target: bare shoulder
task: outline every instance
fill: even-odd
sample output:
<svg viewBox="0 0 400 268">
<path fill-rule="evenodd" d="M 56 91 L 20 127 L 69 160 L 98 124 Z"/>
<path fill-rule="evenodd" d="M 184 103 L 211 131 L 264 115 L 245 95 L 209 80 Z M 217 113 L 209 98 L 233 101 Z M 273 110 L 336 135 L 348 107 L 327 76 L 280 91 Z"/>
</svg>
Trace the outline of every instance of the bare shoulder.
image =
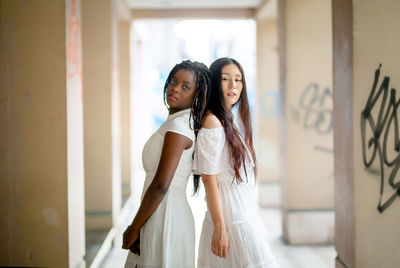
<svg viewBox="0 0 400 268">
<path fill-rule="evenodd" d="M 208 129 L 217 128 L 222 126 L 220 121 L 219 120 L 215 115 L 210 112 L 205 117 L 203 123 L 203 127 Z"/>
</svg>

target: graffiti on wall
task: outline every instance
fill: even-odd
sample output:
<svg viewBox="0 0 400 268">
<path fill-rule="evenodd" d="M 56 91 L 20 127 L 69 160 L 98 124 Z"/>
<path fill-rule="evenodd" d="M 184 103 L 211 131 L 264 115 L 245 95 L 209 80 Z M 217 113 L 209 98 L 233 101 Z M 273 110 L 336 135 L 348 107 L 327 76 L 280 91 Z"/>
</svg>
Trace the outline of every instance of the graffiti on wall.
<svg viewBox="0 0 400 268">
<path fill-rule="evenodd" d="M 318 83 L 310 83 L 304 90 L 300 98 L 299 102 L 300 108 L 304 111 L 303 126 L 306 129 L 313 129 L 318 133 L 322 135 L 326 135 L 332 133 L 333 124 L 332 107 L 331 109 L 332 97 L 331 89 L 327 87 L 323 89 L 319 87 Z"/>
<path fill-rule="evenodd" d="M 397 111 L 400 104 L 400 98 L 396 99 L 396 89 L 391 88 L 389 92 L 390 77 L 386 76 L 383 79 L 381 84 L 377 88 L 380 75 L 381 64 L 375 72 L 373 84 L 365 107 L 361 113 L 361 128 L 362 148 L 363 162 L 368 171 L 376 172 L 380 177 L 380 194 L 378 206 L 378 211 L 382 213 L 386 209 L 395 201 L 400 194 L 400 179 L 396 180 L 396 176 L 400 167 L 400 148 L 399 125 Z M 385 189 L 391 187 L 391 192 L 386 200 L 383 200 Z M 375 163 L 379 169 L 375 171 L 372 167 Z M 390 170 L 386 176 L 385 170 Z"/>
<path fill-rule="evenodd" d="M 298 107 L 292 109 L 291 111 L 292 119 L 296 122 L 302 125 L 305 130 L 311 130 L 323 136 L 332 134 L 333 126 L 332 96 L 332 90 L 328 87 L 321 87 L 316 83 L 311 83 L 305 87 L 301 95 L 298 103 Z M 333 149 L 322 145 L 314 145 L 314 150 L 322 152 L 333 153 Z"/>
</svg>

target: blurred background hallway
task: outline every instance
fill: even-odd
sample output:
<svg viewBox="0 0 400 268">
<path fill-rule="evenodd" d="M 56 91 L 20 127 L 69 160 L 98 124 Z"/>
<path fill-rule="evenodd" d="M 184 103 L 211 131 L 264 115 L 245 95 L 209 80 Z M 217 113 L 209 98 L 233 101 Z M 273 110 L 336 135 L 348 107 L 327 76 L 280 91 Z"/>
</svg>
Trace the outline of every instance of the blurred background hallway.
<svg viewBox="0 0 400 268">
<path fill-rule="evenodd" d="M 400 50 L 399 20 L 400 2 L 396 0 L 42 0 L 0 0 L 0 238 L 0 266 L 49 267 L 122 267 L 127 253 L 121 249 L 121 233 L 137 211 L 144 178 L 141 151 L 145 141 L 166 119 L 167 111 L 162 99 L 163 84 L 170 69 L 185 58 L 200 61 L 208 65 L 219 57 L 233 57 L 243 65 L 248 86 L 259 168 L 257 194 L 267 236 L 280 267 L 336 268 L 398 268 L 400 256 L 392 251 L 400 247 L 400 230 L 396 227 L 400 221 L 400 183 L 397 175 L 400 149 L 397 113 L 398 101 Z M 187 192 L 196 220 L 197 238 L 205 210 L 204 193 L 192 198 L 190 183 Z"/>
</svg>

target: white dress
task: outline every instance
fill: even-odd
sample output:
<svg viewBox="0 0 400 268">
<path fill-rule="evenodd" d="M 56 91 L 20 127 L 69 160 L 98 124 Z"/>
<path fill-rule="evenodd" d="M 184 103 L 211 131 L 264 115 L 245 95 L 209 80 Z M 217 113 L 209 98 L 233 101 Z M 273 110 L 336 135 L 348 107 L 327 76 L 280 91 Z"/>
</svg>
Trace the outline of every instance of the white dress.
<svg viewBox="0 0 400 268">
<path fill-rule="evenodd" d="M 233 182 L 234 176 L 234 170 L 230 164 L 228 144 L 226 142 L 223 126 L 218 128 L 208 129 L 203 128 L 199 131 L 196 143 L 195 156 L 193 165 L 194 173 L 199 174 L 217 175 L 217 181 L 225 224 L 230 240 L 230 248 L 226 259 L 218 257 L 212 253 L 211 247 L 214 225 L 210 214 L 207 210 L 204 220 L 200 239 L 198 259 L 198 268 L 276 268 L 277 265 L 268 245 L 266 241 L 262 224 L 258 214 L 258 207 L 255 190 L 255 178 L 253 170 L 254 165 L 252 161 L 246 161 L 247 181 L 243 166 L 241 167 L 240 172 L 244 182 L 241 183 Z"/>
<path fill-rule="evenodd" d="M 195 231 L 193 214 L 189 206 L 186 194 L 186 188 L 189 177 L 192 171 L 192 156 L 194 148 L 194 142 L 195 138 L 193 130 L 189 127 L 189 122 L 190 108 L 168 116 L 168 118 L 154 134 L 149 139 L 146 143 L 143 149 L 142 158 L 143 164 L 146 174 L 142 195 L 142 200 L 147 189 L 151 183 L 157 169 L 163 145 L 165 135 L 168 131 L 177 133 L 185 136 L 191 139 L 193 143 L 192 147 L 184 151 L 181 158 L 167 193 L 155 211 L 141 229 L 140 236 L 140 249 L 141 255 L 139 256 L 129 252 L 126 262 L 125 267 L 152 268 L 195 268 Z"/>
</svg>

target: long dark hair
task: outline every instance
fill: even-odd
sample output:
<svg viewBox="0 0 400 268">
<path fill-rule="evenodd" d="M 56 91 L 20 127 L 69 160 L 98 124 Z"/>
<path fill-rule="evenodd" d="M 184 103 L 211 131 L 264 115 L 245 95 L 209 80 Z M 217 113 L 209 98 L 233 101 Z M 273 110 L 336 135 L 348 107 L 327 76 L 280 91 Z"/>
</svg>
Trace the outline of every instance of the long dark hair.
<svg viewBox="0 0 400 268">
<path fill-rule="evenodd" d="M 240 174 L 240 167 L 243 165 L 246 176 L 247 176 L 245 161 L 250 160 L 250 156 L 254 163 L 254 172 L 256 175 L 256 157 L 254 147 L 250 114 L 245 77 L 243 69 L 239 62 L 231 58 L 220 58 L 213 62 L 210 66 L 212 85 L 211 97 L 206 107 L 206 111 L 209 111 L 215 115 L 222 124 L 228 145 L 230 156 L 230 161 L 235 173 L 234 181 L 238 183 L 243 182 L 243 179 Z M 230 64 L 235 64 L 239 69 L 242 76 L 242 84 L 243 86 L 239 100 L 234 106 L 239 105 L 238 109 L 244 133 L 244 144 L 242 141 L 240 132 L 235 126 L 233 122 L 233 115 L 230 109 L 225 104 L 224 98 L 221 85 L 222 77 L 222 71 L 223 67 Z M 246 146 L 251 154 L 249 156 Z"/>
<path fill-rule="evenodd" d="M 164 104 L 168 107 L 166 100 L 166 92 L 169 84 L 171 80 L 175 73 L 182 69 L 187 70 L 193 72 L 194 76 L 196 80 L 195 92 L 194 97 L 191 108 L 190 118 L 193 118 L 193 126 L 190 126 L 194 131 L 196 139 L 199 131 L 201 127 L 201 123 L 204 117 L 207 102 L 208 102 L 210 97 L 211 79 L 211 73 L 207 66 L 202 63 L 195 61 L 185 60 L 178 64 L 176 64 L 169 74 L 166 80 L 164 87 Z M 194 175 L 194 189 L 198 189 L 199 185 L 199 175 Z"/>
</svg>

